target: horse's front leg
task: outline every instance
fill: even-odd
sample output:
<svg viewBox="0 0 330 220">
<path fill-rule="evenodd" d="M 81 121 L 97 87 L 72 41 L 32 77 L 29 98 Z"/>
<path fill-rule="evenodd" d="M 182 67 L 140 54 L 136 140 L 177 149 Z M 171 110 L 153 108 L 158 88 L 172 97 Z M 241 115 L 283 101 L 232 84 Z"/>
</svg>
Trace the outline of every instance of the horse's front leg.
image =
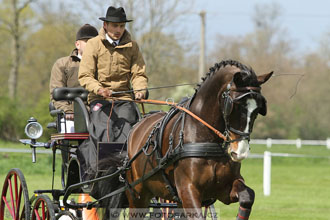
<svg viewBox="0 0 330 220">
<path fill-rule="evenodd" d="M 201 206 L 200 194 L 199 190 L 197 190 L 195 186 L 191 184 L 189 184 L 183 187 L 177 187 L 178 193 L 179 196 L 182 202 L 182 208 L 184 209 L 185 215 L 183 215 L 189 219 L 203 219 L 202 216 L 203 214 Z"/>
<path fill-rule="evenodd" d="M 183 215 L 189 219 L 201 219 L 202 214 L 201 203 L 202 203 L 201 198 L 202 198 L 200 189 L 196 185 L 200 176 L 195 173 L 193 167 L 190 163 L 190 160 L 186 160 L 184 161 L 180 161 L 180 164 L 176 168 L 174 174 L 174 178 L 177 191 L 179 197 L 182 203 L 182 208 L 184 209 L 185 215 Z"/>
<path fill-rule="evenodd" d="M 240 220 L 245 219 L 243 220 L 249 219 L 253 203 L 254 203 L 255 194 L 253 190 L 247 186 L 245 185 L 244 180 L 240 179 L 238 179 L 233 182 L 233 186 L 230 195 L 232 201 L 235 202 L 238 200 L 240 205 L 237 216 L 237 220 Z"/>
</svg>

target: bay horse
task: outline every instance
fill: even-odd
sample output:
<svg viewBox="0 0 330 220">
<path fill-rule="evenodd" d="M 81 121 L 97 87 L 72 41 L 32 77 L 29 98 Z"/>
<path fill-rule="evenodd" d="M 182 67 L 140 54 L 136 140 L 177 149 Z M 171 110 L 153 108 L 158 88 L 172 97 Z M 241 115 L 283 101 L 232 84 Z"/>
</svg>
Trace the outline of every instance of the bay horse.
<svg viewBox="0 0 330 220">
<path fill-rule="evenodd" d="M 177 202 L 185 211 L 189 210 L 195 213 L 201 213 L 201 208 L 206 202 L 218 200 L 226 204 L 238 202 L 240 206 L 236 219 L 248 219 L 254 200 L 254 191 L 246 185 L 240 173 L 241 161 L 248 156 L 250 136 L 257 114 L 266 115 L 266 99 L 261 95 L 260 86 L 270 78 L 273 72 L 257 76 L 252 68 L 233 60 L 225 60 L 212 67 L 195 90 L 195 94 L 187 101 L 182 103 L 181 106 L 196 115 L 214 129 L 209 128 L 188 114 L 175 108 L 167 113 L 161 112 L 148 115 L 135 125 L 131 131 L 127 143 L 128 157 L 133 160 L 126 174 L 128 184 L 140 179 L 141 181 L 128 189 L 126 192 L 131 214 L 141 208 L 147 208 L 153 197 L 158 197 Z M 187 219 L 197 219 L 196 215 L 190 215 Z M 146 177 L 151 171 L 153 174 Z M 213 131 L 219 131 L 220 135 Z"/>
</svg>

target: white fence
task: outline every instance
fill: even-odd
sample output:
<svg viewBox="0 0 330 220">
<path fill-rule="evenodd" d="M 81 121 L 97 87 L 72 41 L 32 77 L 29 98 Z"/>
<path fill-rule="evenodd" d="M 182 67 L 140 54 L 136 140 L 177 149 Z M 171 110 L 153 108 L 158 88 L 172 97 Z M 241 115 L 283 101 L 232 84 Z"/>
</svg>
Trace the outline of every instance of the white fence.
<svg viewBox="0 0 330 220">
<path fill-rule="evenodd" d="M 268 197 L 271 193 L 271 159 L 273 156 L 284 157 L 302 157 L 325 158 L 330 158 L 330 157 L 315 156 L 309 155 L 290 154 L 286 153 L 272 153 L 266 150 L 263 155 L 261 154 L 250 154 L 248 158 L 263 158 L 264 163 L 263 164 L 263 185 L 264 195 Z M 260 144 L 265 145 L 270 148 L 274 145 L 295 145 L 298 149 L 302 147 L 302 145 L 317 146 L 326 146 L 327 149 L 330 149 L 330 137 L 326 140 L 307 140 L 295 139 L 297 140 L 273 139 L 270 138 L 266 139 L 253 139 L 249 142 L 252 144 Z M 26 153 L 30 153 L 32 149 L 18 149 L 0 148 L 0 152 L 9 152 Z M 43 150 L 37 149 L 37 153 L 43 153 L 50 154 L 53 152 L 48 150 Z M 61 152 L 56 152 L 59 153 Z"/>
<path fill-rule="evenodd" d="M 267 146 L 267 148 L 271 148 L 273 144 L 274 145 L 296 145 L 296 146 L 298 149 L 302 147 L 302 145 L 319 146 L 326 146 L 328 150 L 329 148 L 330 150 L 330 138 L 327 138 L 327 140 L 309 140 L 293 139 L 289 140 L 283 139 L 275 139 L 270 138 L 266 139 L 253 139 L 249 142 L 252 144 L 262 144 Z"/>
<path fill-rule="evenodd" d="M 266 151 L 265 150 L 264 155 L 258 154 L 251 154 L 250 153 L 249 158 L 263 158 L 263 191 L 265 196 L 269 196 L 271 193 L 271 158 L 275 156 L 278 157 L 300 157 L 319 158 L 326 158 L 330 159 L 330 157 L 326 156 L 322 156 L 304 155 L 297 154 L 279 153 L 272 153 L 268 151 Z"/>
</svg>

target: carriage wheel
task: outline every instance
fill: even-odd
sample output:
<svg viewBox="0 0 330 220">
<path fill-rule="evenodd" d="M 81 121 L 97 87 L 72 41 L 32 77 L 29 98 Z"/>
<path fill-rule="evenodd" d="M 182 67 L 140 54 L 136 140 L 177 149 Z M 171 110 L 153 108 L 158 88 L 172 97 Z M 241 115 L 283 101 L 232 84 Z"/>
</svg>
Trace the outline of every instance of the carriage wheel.
<svg viewBox="0 0 330 220">
<path fill-rule="evenodd" d="M 18 168 L 14 168 L 9 171 L 5 179 L 1 195 L 0 212 L 0 220 L 9 219 L 17 220 L 22 219 L 29 220 L 30 214 L 30 204 L 27 186 L 23 173 Z"/>
<path fill-rule="evenodd" d="M 56 219 L 60 220 L 62 219 L 69 220 L 67 219 L 76 220 L 79 218 L 75 217 L 75 215 L 69 211 L 61 211 L 57 216 L 56 214 Z"/>
<path fill-rule="evenodd" d="M 33 207 L 32 212 L 31 220 L 55 220 L 55 213 L 53 204 L 49 197 L 45 195 L 39 195 L 36 200 Z"/>
</svg>

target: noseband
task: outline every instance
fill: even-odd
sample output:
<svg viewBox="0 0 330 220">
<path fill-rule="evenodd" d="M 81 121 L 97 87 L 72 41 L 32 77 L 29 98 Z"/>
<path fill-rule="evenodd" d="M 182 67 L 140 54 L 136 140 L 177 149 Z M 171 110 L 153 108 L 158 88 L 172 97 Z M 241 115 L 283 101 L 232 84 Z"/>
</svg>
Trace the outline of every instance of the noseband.
<svg viewBox="0 0 330 220">
<path fill-rule="evenodd" d="M 254 95 L 261 96 L 260 92 L 261 88 L 262 87 L 249 87 L 251 86 L 237 88 L 232 86 L 232 82 L 230 82 L 227 86 L 227 90 L 223 92 L 221 98 L 222 96 L 223 103 L 224 103 L 222 111 L 225 124 L 225 129 L 224 134 L 226 137 L 226 141 L 225 139 L 226 144 L 243 140 L 247 140 L 250 141 L 250 136 L 251 132 L 243 132 L 232 127 L 231 127 L 228 119 L 230 115 L 232 112 L 234 103 L 237 102 L 243 98 L 250 95 Z M 239 138 L 234 140 L 230 139 L 229 132 L 231 132 L 239 135 L 241 137 Z M 238 97 L 234 97 L 234 99 L 231 95 L 231 91 L 232 92 L 242 93 Z"/>
</svg>

